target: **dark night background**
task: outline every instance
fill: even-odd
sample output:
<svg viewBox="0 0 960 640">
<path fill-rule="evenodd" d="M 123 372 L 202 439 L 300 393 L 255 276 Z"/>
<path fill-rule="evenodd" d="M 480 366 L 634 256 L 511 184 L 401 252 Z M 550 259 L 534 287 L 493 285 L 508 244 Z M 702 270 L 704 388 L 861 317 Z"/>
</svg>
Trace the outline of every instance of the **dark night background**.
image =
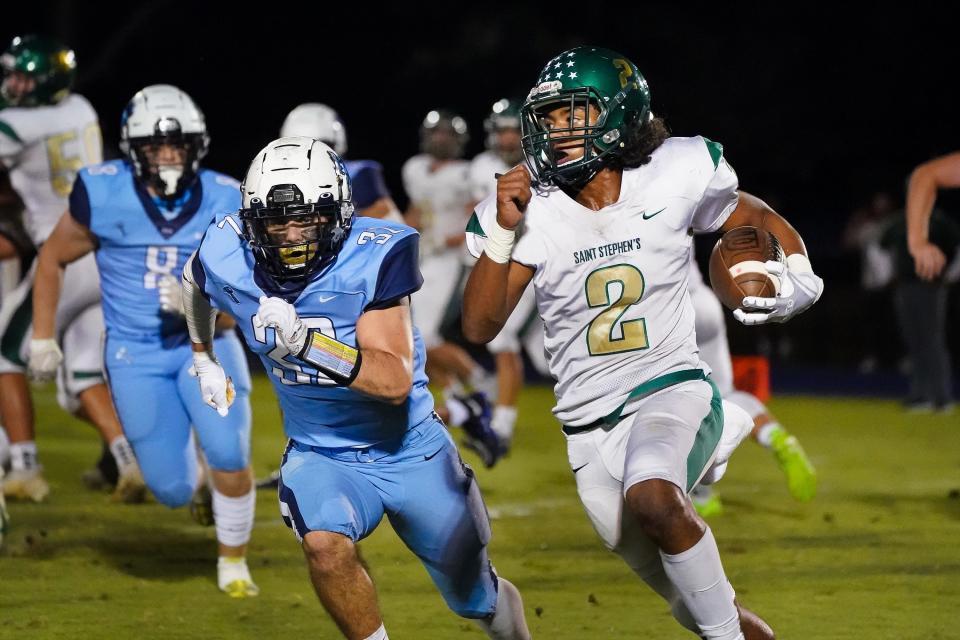
<svg viewBox="0 0 960 640">
<path fill-rule="evenodd" d="M 678 135 L 701 134 L 722 143 L 744 189 L 766 198 L 795 224 L 807 240 L 813 262 L 828 284 L 822 303 L 791 325 L 746 335 L 741 327 L 733 328 L 734 350 L 751 350 L 787 331 L 794 338 L 796 359 L 849 365 L 857 360 L 859 325 L 876 321 L 876 309 L 857 305 L 859 257 L 842 249 L 840 240 L 848 215 L 878 190 L 889 190 L 901 203 L 905 178 L 917 163 L 960 147 L 960 125 L 953 87 L 957 77 L 956 30 L 947 9 L 927 10 L 915 2 L 888 9 L 804 5 L 787 9 L 779 3 L 716 3 L 712 5 L 590 2 L 500 7 L 486 3 L 421 5 L 402 3 L 384 9 L 353 2 L 279 3 L 242 6 L 157 0 L 143 5 L 59 2 L 20 5 L 19 16 L 8 11 L 0 29 L 2 41 L 30 31 L 54 34 L 75 47 L 79 63 L 77 90 L 89 98 L 100 114 L 108 156 L 115 154 L 120 111 L 135 91 L 150 83 L 173 83 L 190 93 L 205 112 L 213 141 L 206 165 L 241 178 L 252 155 L 277 134 L 285 114 L 299 102 L 325 101 L 339 111 L 348 130 L 349 158 L 373 158 L 384 164 L 388 183 L 401 207 L 407 202 L 400 181 L 400 164 L 418 150 L 418 125 L 429 108 L 450 107 L 462 113 L 471 125 L 470 157 L 483 149 L 482 120 L 496 98 L 525 95 L 544 62 L 563 49 L 586 42 L 618 50 L 635 62 L 650 83 L 654 108 Z M 946 193 L 939 201 L 947 210 L 960 211 L 960 198 Z M 896 326 L 890 326 L 889 341 L 897 342 Z"/>
</svg>

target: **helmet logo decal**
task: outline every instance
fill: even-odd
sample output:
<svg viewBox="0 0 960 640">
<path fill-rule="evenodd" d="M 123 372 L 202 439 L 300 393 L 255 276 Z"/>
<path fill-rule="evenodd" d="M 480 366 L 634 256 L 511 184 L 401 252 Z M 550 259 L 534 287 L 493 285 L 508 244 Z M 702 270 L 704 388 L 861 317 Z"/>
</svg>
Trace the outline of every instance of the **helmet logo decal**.
<svg viewBox="0 0 960 640">
<path fill-rule="evenodd" d="M 561 81 L 557 80 L 541 82 L 540 84 L 532 89 L 528 99 L 531 99 L 546 94 L 557 93 L 563 86 Z"/>
<path fill-rule="evenodd" d="M 633 71 L 629 62 L 621 58 L 617 58 L 612 61 L 613 65 L 620 70 L 619 79 L 621 88 L 625 88 L 628 83 L 628 79 L 633 75 Z M 636 79 L 631 83 L 636 85 Z"/>
</svg>

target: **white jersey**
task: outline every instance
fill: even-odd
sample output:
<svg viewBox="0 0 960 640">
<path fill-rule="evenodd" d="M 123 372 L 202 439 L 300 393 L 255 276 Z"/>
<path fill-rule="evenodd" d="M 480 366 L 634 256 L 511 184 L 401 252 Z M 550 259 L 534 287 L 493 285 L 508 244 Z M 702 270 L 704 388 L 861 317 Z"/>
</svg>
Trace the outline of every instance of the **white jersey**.
<svg viewBox="0 0 960 640">
<path fill-rule="evenodd" d="M 420 154 L 409 159 L 402 168 L 402 176 L 405 189 L 410 200 L 421 212 L 420 227 L 420 247 L 422 255 L 448 252 L 460 254 L 463 250 L 459 248 L 448 249 L 445 244 L 448 237 L 462 233 L 469 218 L 469 206 L 473 201 L 470 192 L 468 178 L 469 163 L 464 160 L 447 161 L 434 171 L 431 166 L 434 161 L 428 154 Z"/>
<path fill-rule="evenodd" d="M 25 204 L 24 225 L 33 242 L 38 246 L 47 238 L 68 205 L 68 199 L 77 173 L 82 167 L 102 162 L 102 140 L 96 112 L 85 98 L 76 94 L 71 94 L 55 105 L 32 107 L 8 107 L 0 111 L 0 161 L 9 171 L 11 184 Z"/>
<path fill-rule="evenodd" d="M 470 164 L 469 172 L 470 188 L 473 200 L 478 201 L 495 192 L 497 183 L 495 174 L 504 174 L 511 169 L 495 152 L 487 150 L 474 157 Z"/>
<path fill-rule="evenodd" d="M 693 247 L 691 247 L 689 262 L 689 278 L 688 289 L 691 291 L 698 290 L 702 287 L 706 286 L 701 270 L 695 256 L 695 252 Z"/>
<path fill-rule="evenodd" d="M 511 259 L 535 269 L 533 280 L 539 314 L 545 322 L 545 349 L 553 377 L 557 378 L 555 416 L 564 424 L 578 426 L 603 418 L 623 405 L 632 389 L 665 373 L 701 367 L 694 333 L 694 314 L 688 293 L 692 232 L 715 232 L 726 220 L 738 202 L 736 175 L 722 157 L 722 146 L 700 137 L 687 138 L 673 137 L 655 151 L 649 164 L 624 171 L 619 201 L 599 211 L 587 210 L 556 187 L 537 189 L 528 207 Z M 480 203 L 467 231 L 467 246 L 476 258 L 483 250 L 484 229 L 496 219 L 496 201 L 493 196 Z"/>
</svg>

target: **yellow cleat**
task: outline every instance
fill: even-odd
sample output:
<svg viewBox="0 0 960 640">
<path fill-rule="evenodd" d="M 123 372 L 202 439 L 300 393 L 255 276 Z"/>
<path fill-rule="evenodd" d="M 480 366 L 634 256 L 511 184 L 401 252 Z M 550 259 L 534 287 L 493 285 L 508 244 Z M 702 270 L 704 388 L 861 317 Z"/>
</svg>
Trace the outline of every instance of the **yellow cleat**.
<svg viewBox="0 0 960 640">
<path fill-rule="evenodd" d="M 232 598 L 241 598 L 254 597 L 259 594 L 259 589 L 253 581 L 246 563 L 245 558 L 220 557 L 217 564 L 219 589 Z"/>
<path fill-rule="evenodd" d="M 221 590 L 227 594 L 230 598 L 241 598 L 254 597 L 259 595 L 259 588 L 253 582 L 245 580 L 234 580 L 226 585 Z"/>
<path fill-rule="evenodd" d="M 690 498 L 696 511 L 704 519 L 718 516 L 723 513 L 723 504 L 720 496 L 709 487 L 701 485 L 697 485 L 690 493 Z"/>
<path fill-rule="evenodd" d="M 31 469 L 10 470 L 3 482 L 3 493 L 6 497 L 17 500 L 28 500 L 39 503 L 43 501 L 49 493 L 50 489 L 42 473 L 42 467 L 39 466 Z"/>
<path fill-rule="evenodd" d="M 787 477 L 788 488 L 792 496 L 799 501 L 804 502 L 811 500 L 816 493 L 817 481 L 816 471 L 796 437 L 790 434 L 782 428 L 778 428 L 773 432 L 771 440 L 771 448 L 774 453 L 778 465 Z"/>
</svg>

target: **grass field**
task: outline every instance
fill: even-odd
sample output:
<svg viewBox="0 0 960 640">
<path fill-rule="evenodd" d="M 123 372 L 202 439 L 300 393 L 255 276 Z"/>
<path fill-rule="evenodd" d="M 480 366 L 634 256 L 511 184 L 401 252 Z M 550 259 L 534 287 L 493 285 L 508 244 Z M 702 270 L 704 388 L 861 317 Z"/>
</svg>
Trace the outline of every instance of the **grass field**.
<svg viewBox="0 0 960 640">
<path fill-rule="evenodd" d="M 783 639 L 960 639 L 960 418 L 939 416 L 905 416 L 893 402 L 795 397 L 776 399 L 771 406 L 802 441 L 819 469 L 822 489 L 811 505 L 793 503 L 769 454 L 748 442 L 734 456 L 727 477 L 718 486 L 725 501 L 726 513 L 711 521 L 731 580 L 742 602 L 764 616 Z M 78 477 L 100 451 L 90 429 L 59 412 L 49 389 L 38 394 L 39 446 L 53 491 L 47 504 L 11 504 L 13 528 L 0 559 L 0 638 L 22 640 L 37 638 L 337 638 L 337 631 L 313 596 L 297 541 L 280 520 L 274 494 L 261 491 L 250 554 L 251 570 L 262 591 L 259 599 L 233 601 L 216 591 L 213 530 L 197 527 L 184 510 L 171 511 L 156 504 L 120 506 L 82 488 Z M 514 453 L 493 471 L 477 470 L 493 520 L 492 557 L 499 572 L 521 588 L 532 633 L 540 639 L 651 638 L 692 638 L 671 620 L 665 605 L 600 544 L 581 509 L 566 462 L 564 440 L 549 412 L 553 396 L 548 388 L 532 388 L 523 397 Z M 377 584 L 388 631 L 393 639 L 484 638 L 474 626 L 448 612 L 419 563 L 401 544 L 385 522 L 361 547 Z M 275 466 L 282 444 L 275 402 L 266 379 L 258 378 L 254 398 L 254 464 L 259 476 Z"/>
</svg>

